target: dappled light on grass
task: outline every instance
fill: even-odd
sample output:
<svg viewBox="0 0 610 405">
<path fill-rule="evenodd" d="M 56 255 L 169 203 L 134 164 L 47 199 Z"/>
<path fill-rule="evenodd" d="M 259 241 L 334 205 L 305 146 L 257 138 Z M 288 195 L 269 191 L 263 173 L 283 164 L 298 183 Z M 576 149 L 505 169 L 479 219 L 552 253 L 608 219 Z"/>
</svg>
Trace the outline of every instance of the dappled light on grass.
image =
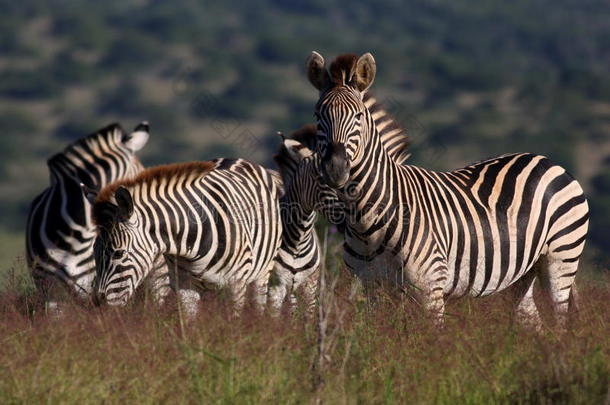
<svg viewBox="0 0 610 405">
<path fill-rule="evenodd" d="M 40 311 L 23 310 L 25 299 L 5 291 L 0 299 L 0 352 L 1 364 L 0 394 L 4 402 L 158 403 L 162 402 L 191 403 L 308 403 L 314 400 L 313 365 L 317 355 L 316 322 L 304 322 L 302 314 L 278 319 L 256 315 L 251 305 L 240 319 L 232 319 L 226 297 L 210 294 L 203 298 L 200 315 L 193 323 L 181 322 L 175 300 L 171 297 L 165 307 L 158 310 L 146 296 L 124 309 L 67 306 L 62 319 L 50 319 Z M 570 331 L 563 337 L 548 326 L 539 334 L 521 328 L 513 323 L 509 299 L 502 295 L 487 299 L 465 299 L 448 305 L 446 324 L 442 331 L 435 328 L 412 301 L 397 294 L 379 292 L 374 304 L 350 295 L 349 280 L 342 274 L 335 292 L 337 307 L 345 310 L 320 396 L 327 403 L 533 403 L 603 403 L 606 397 L 610 358 L 608 301 L 610 297 L 607 280 L 597 283 L 581 283 L 581 307 L 577 317 L 573 317 Z"/>
</svg>

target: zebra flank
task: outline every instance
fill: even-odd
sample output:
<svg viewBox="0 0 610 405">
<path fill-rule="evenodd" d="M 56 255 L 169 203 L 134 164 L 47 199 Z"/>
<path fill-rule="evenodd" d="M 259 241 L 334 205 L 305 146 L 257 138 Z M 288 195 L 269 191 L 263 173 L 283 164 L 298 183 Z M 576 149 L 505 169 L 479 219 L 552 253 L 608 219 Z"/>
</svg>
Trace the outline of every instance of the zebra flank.
<svg viewBox="0 0 610 405">
<path fill-rule="evenodd" d="M 363 96 L 374 80 L 376 66 L 372 55 L 345 55 L 335 59 L 328 73 L 321 55 L 313 53 L 307 64 L 310 81 L 321 93 L 315 112 L 318 122 L 318 145 L 321 157 L 320 171 L 325 183 L 334 188 L 350 214 L 347 220 L 345 258 L 347 266 L 364 281 L 384 279 L 403 286 L 411 285 L 424 306 L 441 322 L 446 298 L 466 295 L 484 296 L 512 287 L 517 297 L 517 309 L 523 319 L 539 324 L 539 315 L 533 302 L 533 285 L 536 278 L 546 287 L 560 324 L 564 325 L 571 291 L 588 229 L 588 205 L 582 189 L 576 180 L 561 167 L 542 156 L 524 153 L 502 155 L 450 172 L 435 172 L 395 162 L 382 144 L 379 129 L 371 111 L 363 101 Z M 541 265 L 534 270 L 534 264 L 540 261 Z"/>
<path fill-rule="evenodd" d="M 94 192 L 115 181 L 137 174 L 143 167 L 135 155 L 146 143 L 149 137 L 148 123 L 143 122 L 130 133 L 125 133 L 119 124 L 112 124 L 90 135 L 76 141 L 48 160 L 48 166 L 50 174 L 50 186 L 33 200 L 29 213 L 26 234 L 26 254 L 29 269 L 37 286 L 43 293 L 47 304 L 55 307 L 60 290 L 67 286 L 68 291 L 83 299 L 88 298 L 92 290 L 92 282 L 95 268 L 93 246 L 96 230 L 91 218 L 91 205 L 83 193 L 81 184 Z"/>
<path fill-rule="evenodd" d="M 265 304 L 269 277 L 280 245 L 282 232 L 279 209 L 279 188 L 274 174 L 262 167 L 241 159 L 219 159 L 211 161 L 167 165 L 145 170 L 132 179 L 115 183 L 102 190 L 94 204 L 93 215 L 100 232 L 95 244 L 97 269 L 95 287 L 99 299 L 113 305 L 125 305 L 159 258 L 163 255 L 171 261 L 170 276 L 176 278 L 177 289 L 198 291 L 191 285 L 182 286 L 181 279 L 194 280 L 196 287 L 230 287 L 237 312 L 242 307 L 248 286 L 253 283 L 256 288 L 256 301 L 261 310 Z"/>
</svg>

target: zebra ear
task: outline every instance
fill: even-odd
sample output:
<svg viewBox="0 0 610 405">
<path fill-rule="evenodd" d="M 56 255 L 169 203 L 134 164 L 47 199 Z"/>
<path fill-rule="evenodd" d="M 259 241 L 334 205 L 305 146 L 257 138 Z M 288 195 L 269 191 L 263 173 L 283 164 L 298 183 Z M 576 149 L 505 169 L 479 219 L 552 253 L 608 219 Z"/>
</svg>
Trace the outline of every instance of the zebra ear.
<svg viewBox="0 0 610 405">
<path fill-rule="evenodd" d="M 361 92 L 365 92 L 373 83 L 376 73 L 376 63 L 374 58 L 371 53 L 366 53 L 359 58 L 356 64 L 356 74 L 355 76 L 357 89 Z"/>
<path fill-rule="evenodd" d="M 126 134 L 123 138 L 123 144 L 134 153 L 140 150 L 145 146 L 148 141 L 149 137 L 149 125 L 147 121 L 142 121 L 130 134 Z"/>
<path fill-rule="evenodd" d="M 125 187 L 121 186 L 115 192 L 115 197 L 117 204 L 118 208 L 117 213 L 120 221 L 127 221 L 132 215 L 134 211 L 134 206 L 132 197 L 129 191 Z"/>
<path fill-rule="evenodd" d="M 324 91 L 328 87 L 330 83 L 330 76 L 325 66 L 325 62 L 323 57 L 318 53 L 313 50 L 306 63 L 306 69 L 308 76 L 309 81 L 311 82 L 314 87 L 320 91 Z"/>
<path fill-rule="evenodd" d="M 117 217 L 117 206 L 107 201 L 102 201 L 104 202 L 99 202 L 93 205 L 92 216 L 97 226 L 104 228 L 111 228 L 115 222 Z"/>
<path fill-rule="evenodd" d="M 284 148 L 290 157 L 295 161 L 300 161 L 312 155 L 313 155 L 314 151 L 310 149 L 297 140 L 291 139 L 285 139 L 283 143 Z"/>
<path fill-rule="evenodd" d="M 96 199 L 98 195 L 99 194 L 97 190 L 92 189 L 88 187 L 82 183 L 80 183 L 80 186 L 83 193 L 87 200 L 92 204 L 94 204 Z"/>
</svg>

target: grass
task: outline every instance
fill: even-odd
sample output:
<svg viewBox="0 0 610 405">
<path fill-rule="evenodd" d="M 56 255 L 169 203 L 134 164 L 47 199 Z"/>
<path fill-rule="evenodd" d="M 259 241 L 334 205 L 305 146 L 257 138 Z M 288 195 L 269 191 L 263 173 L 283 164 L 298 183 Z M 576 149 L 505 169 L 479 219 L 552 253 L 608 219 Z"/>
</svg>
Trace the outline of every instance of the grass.
<svg viewBox="0 0 610 405">
<path fill-rule="evenodd" d="M 250 307 L 241 319 L 230 321 L 226 298 L 211 295 L 205 298 L 200 318 L 189 324 L 181 323 L 176 306 L 172 302 L 158 310 L 144 297 L 123 310 L 69 306 L 63 319 L 50 319 L 40 311 L 36 295 L 18 273 L 6 278 L 0 298 L 0 400 L 3 404 L 36 403 L 216 403 L 220 404 L 265 403 L 300 404 L 306 403 L 443 404 L 602 404 L 608 401 L 608 382 L 610 378 L 610 293 L 608 279 L 581 282 L 581 309 L 572 320 L 570 332 L 561 337 L 551 327 L 538 334 L 522 329 L 513 322 L 508 297 L 501 295 L 477 300 L 465 299 L 449 305 L 446 327 L 441 331 L 435 329 L 412 303 L 382 291 L 374 305 L 349 297 L 349 276 L 339 271 L 334 294 L 336 304 L 329 317 L 328 329 L 335 342 L 327 367 L 321 371 L 316 367 L 318 334 L 315 322 L 307 322 L 301 316 L 272 319 L 266 316 L 258 317 Z M 320 378 L 325 382 L 321 387 L 315 384 Z"/>
</svg>

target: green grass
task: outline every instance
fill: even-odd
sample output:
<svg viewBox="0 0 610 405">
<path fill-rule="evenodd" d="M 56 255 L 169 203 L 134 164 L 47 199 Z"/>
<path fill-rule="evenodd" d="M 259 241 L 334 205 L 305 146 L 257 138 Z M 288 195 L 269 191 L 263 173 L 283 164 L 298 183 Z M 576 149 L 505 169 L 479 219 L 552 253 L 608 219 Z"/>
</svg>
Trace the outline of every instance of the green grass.
<svg viewBox="0 0 610 405">
<path fill-rule="evenodd" d="M 335 294 L 338 311 L 345 314 L 343 321 L 331 314 L 329 330 L 337 340 L 328 367 L 322 374 L 324 385 L 316 392 L 317 326 L 299 316 L 276 319 L 256 316 L 250 308 L 240 320 L 230 321 L 226 300 L 212 295 L 205 297 L 200 318 L 189 324 L 181 323 L 174 302 L 159 310 L 144 298 L 125 309 L 67 307 L 64 319 L 56 320 L 44 316 L 28 283 L 18 273 L 5 279 L 18 284 L 11 288 L 6 282 L 0 297 L 0 399 L 3 404 L 33 403 L 283 403 L 290 404 L 313 403 L 318 397 L 325 403 L 505 404 L 522 403 L 558 404 L 603 404 L 607 399 L 610 357 L 609 280 L 583 281 L 580 286 L 583 303 L 567 335 L 558 335 L 551 326 L 538 334 L 520 328 L 513 322 L 508 298 L 502 295 L 487 299 L 465 299 L 449 305 L 446 327 L 441 331 L 432 326 L 412 303 L 389 294 L 381 294 L 374 305 L 349 297 L 349 277 L 342 273 Z"/>
</svg>

